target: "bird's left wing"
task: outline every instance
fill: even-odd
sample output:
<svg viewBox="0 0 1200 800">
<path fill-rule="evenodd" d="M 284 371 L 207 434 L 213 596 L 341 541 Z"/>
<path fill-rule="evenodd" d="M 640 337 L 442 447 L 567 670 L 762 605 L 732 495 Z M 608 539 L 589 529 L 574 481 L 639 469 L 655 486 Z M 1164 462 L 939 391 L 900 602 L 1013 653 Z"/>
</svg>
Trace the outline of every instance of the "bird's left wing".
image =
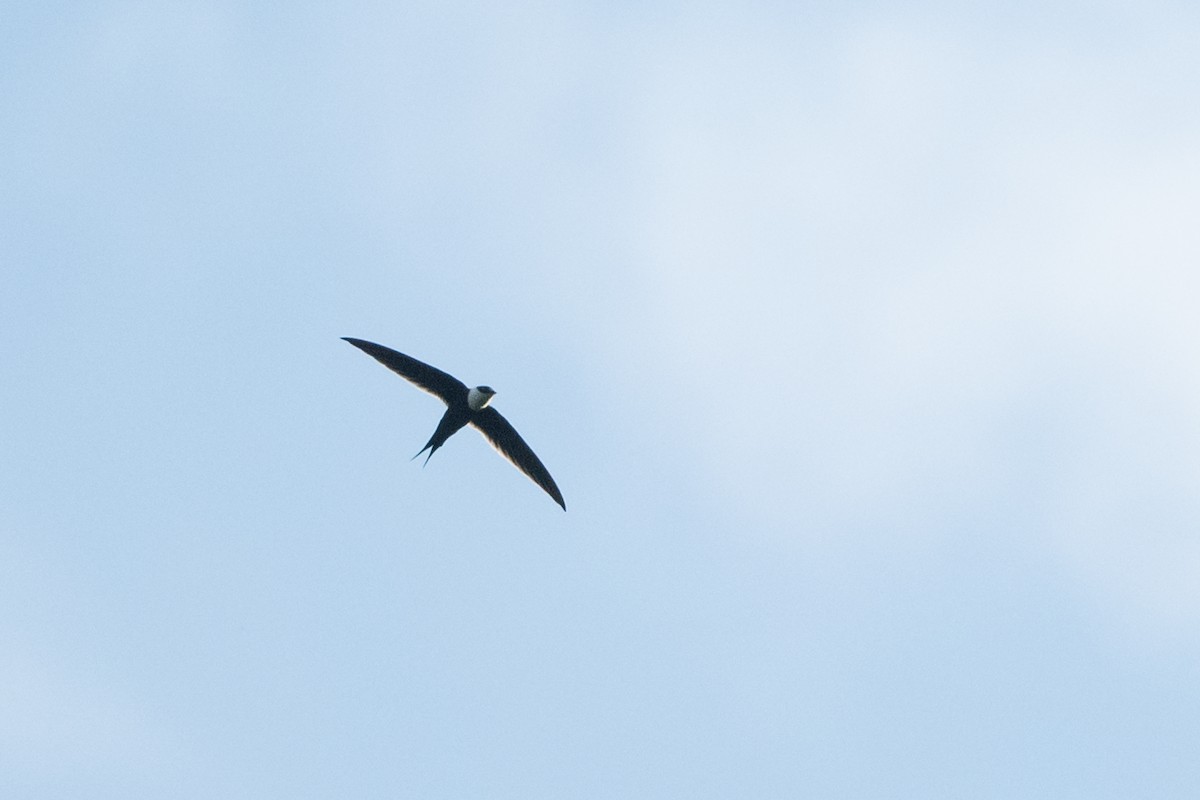
<svg viewBox="0 0 1200 800">
<path fill-rule="evenodd" d="M 494 408 L 488 407 L 474 415 L 471 424 L 478 428 L 496 449 L 552 497 L 565 511 L 566 507 L 562 495 L 549 472 L 540 460 L 508 421 Z"/>
<path fill-rule="evenodd" d="M 393 371 L 405 378 L 420 388 L 442 399 L 447 405 L 466 394 L 467 388 L 461 381 L 438 369 L 397 351 L 375 343 L 350 337 L 343 337 L 344 340 L 364 351 Z"/>
</svg>

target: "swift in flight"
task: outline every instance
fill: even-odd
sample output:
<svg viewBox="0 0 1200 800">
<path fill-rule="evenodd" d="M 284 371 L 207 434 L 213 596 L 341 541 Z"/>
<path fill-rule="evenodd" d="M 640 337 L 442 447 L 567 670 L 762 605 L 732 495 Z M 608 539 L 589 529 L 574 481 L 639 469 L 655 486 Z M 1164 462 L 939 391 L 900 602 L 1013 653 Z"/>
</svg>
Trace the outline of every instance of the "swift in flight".
<svg viewBox="0 0 1200 800">
<path fill-rule="evenodd" d="M 385 346 L 350 337 L 343 338 L 421 389 L 441 399 L 448 407 L 428 443 L 413 458 L 429 451 L 425 463 L 458 430 L 469 424 L 481 432 L 493 447 L 539 486 L 566 511 L 565 502 L 550 473 L 509 422 L 489 404 L 496 392 L 490 386 L 478 386 L 471 388 L 447 373 Z"/>
</svg>

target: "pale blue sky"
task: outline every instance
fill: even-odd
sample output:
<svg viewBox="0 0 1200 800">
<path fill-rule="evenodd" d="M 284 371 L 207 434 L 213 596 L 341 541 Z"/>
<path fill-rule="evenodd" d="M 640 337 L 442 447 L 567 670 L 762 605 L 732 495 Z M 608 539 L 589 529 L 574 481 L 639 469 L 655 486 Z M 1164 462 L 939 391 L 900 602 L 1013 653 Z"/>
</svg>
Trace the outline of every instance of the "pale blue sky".
<svg viewBox="0 0 1200 800">
<path fill-rule="evenodd" d="M 743 4 L 452 4 L 10 3 L 0 8 L 0 793 L 4 798 L 1192 798 L 1200 781 L 1200 178 L 1200 14 L 1193 2 Z M 381 342 L 500 392 L 495 401 L 550 467 L 569 504 L 566 514 L 470 431 L 455 436 L 424 469 L 408 460 L 432 433 L 442 407 L 341 341 L 345 334 Z"/>
</svg>

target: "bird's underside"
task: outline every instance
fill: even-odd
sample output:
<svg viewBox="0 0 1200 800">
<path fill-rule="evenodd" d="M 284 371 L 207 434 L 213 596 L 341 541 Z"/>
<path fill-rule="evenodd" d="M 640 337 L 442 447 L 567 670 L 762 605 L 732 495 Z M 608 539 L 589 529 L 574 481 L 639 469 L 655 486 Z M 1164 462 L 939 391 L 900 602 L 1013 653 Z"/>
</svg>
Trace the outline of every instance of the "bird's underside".
<svg viewBox="0 0 1200 800">
<path fill-rule="evenodd" d="M 427 461 L 453 434 L 466 425 L 477 428 L 495 449 L 537 484 L 566 511 L 565 502 L 549 471 L 508 421 L 488 403 L 495 392 L 486 386 L 471 388 L 449 374 L 402 353 L 378 344 L 350 337 L 342 337 L 347 341 L 418 387 L 442 400 L 447 409 L 429 441 L 416 456 L 428 451 Z"/>
</svg>

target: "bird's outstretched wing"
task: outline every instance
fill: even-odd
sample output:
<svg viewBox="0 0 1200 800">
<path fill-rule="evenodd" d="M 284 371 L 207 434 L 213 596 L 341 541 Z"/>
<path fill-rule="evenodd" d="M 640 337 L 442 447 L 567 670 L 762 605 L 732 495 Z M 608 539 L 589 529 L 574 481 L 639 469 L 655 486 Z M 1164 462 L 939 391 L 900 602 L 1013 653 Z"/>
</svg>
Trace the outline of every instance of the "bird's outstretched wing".
<svg viewBox="0 0 1200 800">
<path fill-rule="evenodd" d="M 552 497 L 565 511 L 566 507 L 562 495 L 550 474 L 546 468 L 509 422 L 494 408 L 487 407 L 473 416 L 471 424 L 478 428 L 496 449 Z"/>
<path fill-rule="evenodd" d="M 346 341 L 362 350 L 390 369 L 429 393 L 438 397 L 448 405 L 453 401 L 466 394 L 467 388 L 461 381 L 438 369 L 392 349 L 372 342 L 349 337 L 342 337 Z"/>
</svg>

